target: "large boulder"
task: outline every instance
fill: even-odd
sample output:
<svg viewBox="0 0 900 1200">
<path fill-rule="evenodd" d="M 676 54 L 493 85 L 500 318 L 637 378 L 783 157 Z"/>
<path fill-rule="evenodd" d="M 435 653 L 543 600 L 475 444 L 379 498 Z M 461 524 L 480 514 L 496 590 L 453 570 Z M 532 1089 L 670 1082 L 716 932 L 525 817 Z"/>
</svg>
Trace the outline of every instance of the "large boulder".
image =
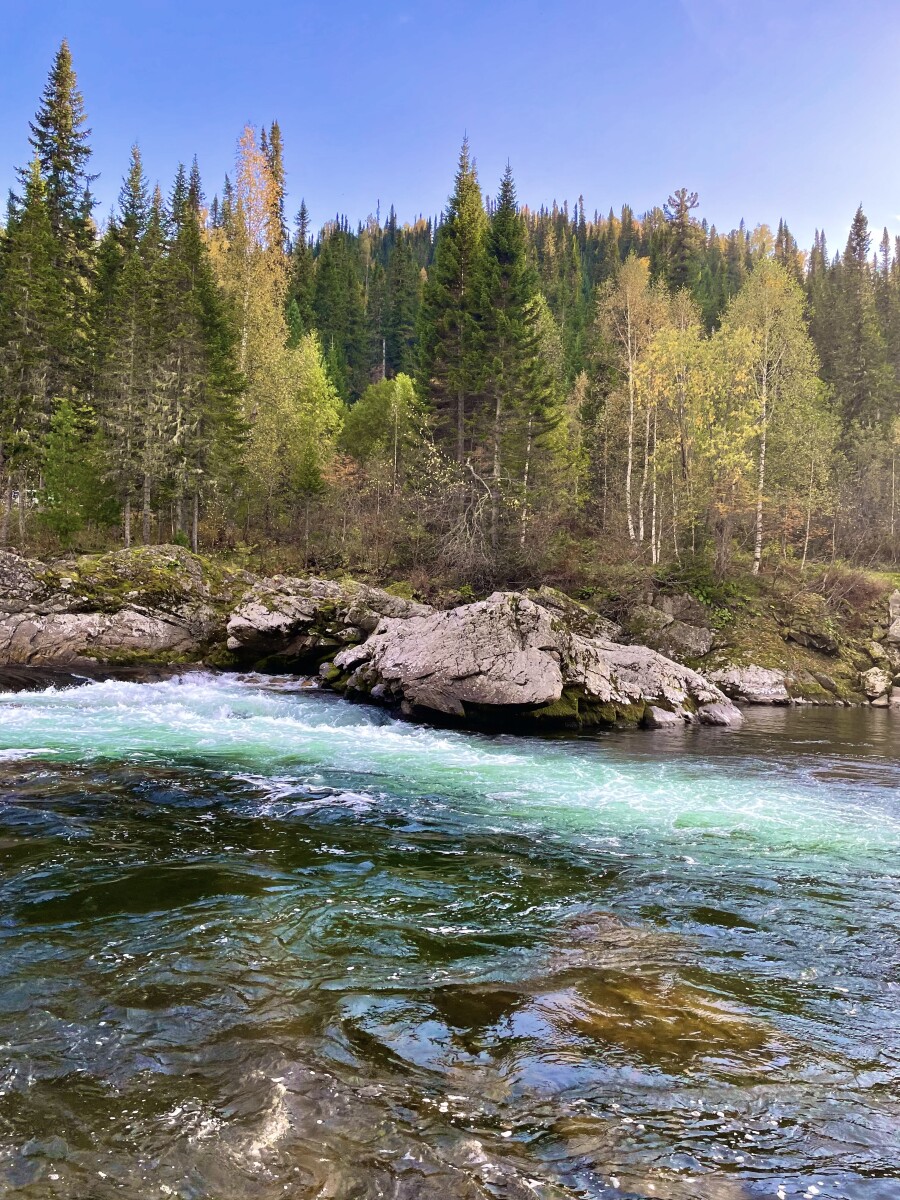
<svg viewBox="0 0 900 1200">
<path fill-rule="evenodd" d="M 0 660 L 6 664 L 104 662 L 197 658 L 215 637 L 222 622 L 199 560 L 178 546 L 146 547 L 63 561 L 49 566 L 5 552 L 0 555 Z"/>
<path fill-rule="evenodd" d="M 721 688 L 731 699 L 753 705 L 787 705 L 791 703 L 791 697 L 787 687 L 785 671 L 753 665 L 743 667 L 733 666 L 708 673 L 710 680 Z"/>
<path fill-rule="evenodd" d="M 697 673 L 644 646 L 629 646 L 575 632 L 559 613 L 518 593 L 495 593 L 486 600 L 442 612 L 383 619 L 365 643 L 343 649 L 322 672 L 326 681 L 350 694 L 400 706 L 409 715 L 446 717 L 481 725 L 527 725 L 535 721 L 550 725 L 577 726 L 642 722 L 659 726 L 663 720 L 654 710 L 670 711 L 684 723 L 739 724 L 740 713 L 720 690 Z"/>
<path fill-rule="evenodd" d="M 678 661 L 695 661 L 708 655 L 715 644 L 715 635 L 709 624 L 709 614 L 703 604 L 687 593 L 668 596 L 650 597 L 652 603 L 646 602 L 635 605 L 628 615 L 628 630 L 635 639 Z"/>
<path fill-rule="evenodd" d="M 890 695 L 893 682 L 892 672 L 882 667 L 876 666 L 860 674 L 860 681 L 863 691 L 870 701 L 875 702 Z"/>
<path fill-rule="evenodd" d="M 429 607 L 379 589 L 349 581 L 338 582 L 314 578 L 275 577 L 258 582 L 245 593 L 227 621 L 227 648 L 237 661 L 244 664 L 265 665 L 286 669 L 302 669 L 315 665 L 348 643 L 357 643 L 373 632 L 383 617 L 402 619 L 431 614 Z"/>
</svg>

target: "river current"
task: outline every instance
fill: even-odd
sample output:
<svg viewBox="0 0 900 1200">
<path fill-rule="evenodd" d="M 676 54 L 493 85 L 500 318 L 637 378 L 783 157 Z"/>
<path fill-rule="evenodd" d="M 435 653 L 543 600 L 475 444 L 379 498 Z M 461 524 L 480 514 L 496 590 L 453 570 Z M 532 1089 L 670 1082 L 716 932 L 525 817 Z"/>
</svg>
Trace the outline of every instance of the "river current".
<svg viewBox="0 0 900 1200">
<path fill-rule="evenodd" d="M 187 1200 L 451 1200 L 628 1197 L 658 1200 L 750 1200 L 757 1197 L 888 1200 L 900 1194 L 900 717 L 886 711 L 752 711 L 743 729 L 521 739 L 419 728 L 285 680 L 191 674 L 158 683 L 115 682 L 0 695 L 0 1193 L 29 1200 L 177 1197 Z"/>
</svg>

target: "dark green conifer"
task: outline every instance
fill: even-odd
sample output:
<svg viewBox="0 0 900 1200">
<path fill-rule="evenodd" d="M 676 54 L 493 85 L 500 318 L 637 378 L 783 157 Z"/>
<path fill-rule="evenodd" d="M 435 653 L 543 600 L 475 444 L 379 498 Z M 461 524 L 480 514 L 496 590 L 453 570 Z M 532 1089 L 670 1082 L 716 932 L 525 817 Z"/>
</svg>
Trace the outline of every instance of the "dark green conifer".
<svg viewBox="0 0 900 1200">
<path fill-rule="evenodd" d="M 468 428 L 478 387 L 479 369 L 476 345 L 487 220 L 474 162 L 470 158 L 467 138 L 461 148 L 455 184 L 446 215 L 437 233 L 434 260 L 429 271 L 419 317 L 419 391 L 435 411 L 439 436 L 445 438 L 460 465 L 465 463 L 468 446 Z"/>
</svg>

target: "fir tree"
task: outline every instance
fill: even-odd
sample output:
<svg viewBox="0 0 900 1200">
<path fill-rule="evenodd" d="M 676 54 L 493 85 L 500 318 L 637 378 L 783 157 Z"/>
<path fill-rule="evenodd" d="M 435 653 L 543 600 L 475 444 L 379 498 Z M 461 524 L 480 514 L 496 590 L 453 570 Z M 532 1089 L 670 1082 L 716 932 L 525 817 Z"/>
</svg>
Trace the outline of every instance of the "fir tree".
<svg viewBox="0 0 900 1200">
<path fill-rule="evenodd" d="M 857 422 L 867 425 L 876 424 L 886 416 L 885 408 L 891 384 L 883 337 L 879 324 L 869 255 L 871 240 L 867 219 L 860 205 L 853 219 L 846 247 L 836 274 L 837 298 L 839 318 L 833 363 L 835 389 L 843 412 L 845 428 Z"/>
<path fill-rule="evenodd" d="M 309 214 L 305 201 L 302 201 L 297 217 L 295 234 L 292 245 L 288 291 L 289 320 L 295 345 L 303 334 L 310 332 L 314 326 L 314 312 L 313 305 L 315 274 L 315 263 L 312 251 Z M 291 317 L 292 307 L 295 311 Z"/>
</svg>

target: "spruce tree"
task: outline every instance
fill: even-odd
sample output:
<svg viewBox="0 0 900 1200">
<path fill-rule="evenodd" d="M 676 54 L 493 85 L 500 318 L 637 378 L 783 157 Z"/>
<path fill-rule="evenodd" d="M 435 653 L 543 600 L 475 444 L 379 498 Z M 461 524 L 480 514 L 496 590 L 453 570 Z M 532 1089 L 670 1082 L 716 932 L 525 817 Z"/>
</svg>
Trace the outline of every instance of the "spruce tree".
<svg viewBox="0 0 900 1200">
<path fill-rule="evenodd" d="M 885 409 L 891 387 L 890 373 L 876 305 L 874 281 L 869 256 L 871 240 L 867 219 L 860 205 L 853 219 L 846 247 L 836 274 L 837 304 L 839 317 L 833 365 L 836 396 L 842 408 L 845 428 L 857 423 L 872 427 L 887 416 Z"/>
<path fill-rule="evenodd" d="M 241 431 L 238 415 L 239 378 L 234 367 L 235 336 L 216 283 L 194 198 L 199 190 L 199 177 L 184 190 L 176 183 L 167 216 L 169 238 L 157 274 L 155 338 L 157 345 L 157 381 L 171 434 L 168 467 L 175 533 L 187 535 L 195 552 L 199 542 L 199 521 L 203 499 L 219 481 L 227 479 L 236 464 Z"/>
<path fill-rule="evenodd" d="M 117 216 L 108 236 L 112 240 L 104 255 L 109 276 L 104 282 L 105 300 L 98 323 L 104 355 L 98 369 L 98 408 L 109 451 L 107 477 L 122 512 L 124 544 L 131 545 L 132 509 L 141 497 L 144 502 L 144 540 L 149 542 L 149 510 L 151 487 L 148 465 L 153 454 L 154 431 L 150 427 L 159 404 L 154 386 L 154 315 L 153 275 L 160 251 L 161 235 L 158 200 L 150 202 L 138 147 L 132 147 L 130 166 L 120 192 Z M 155 223 L 154 234 L 149 236 L 151 220 Z"/>
<path fill-rule="evenodd" d="M 46 187 L 36 155 L 26 180 L 22 202 L 12 210 L 2 246 L 2 287 L 0 295 L 0 472 L 6 492 L 0 535 L 0 545 L 7 541 L 12 491 L 16 479 L 20 498 L 20 524 L 24 530 L 24 507 L 28 476 L 40 462 L 41 442 L 51 414 L 58 349 L 63 337 L 64 306 L 55 261 L 56 245 L 52 228 Z"/>
<path fill-rule="evenodd" d="M 31 125 L 30 141 L 46 185 L 46 200 L 54 247 L 53 265 L 64 306 L 49 384 L 52 395 L 71 394 L 85 384 L 88 370 L 90 294 L 93 268 L 94 230 L 91 212 L 93 205 L 90 188 L 93 177 L 87 171 L 91 153 L 83 99 L 78 87 L 68 43 L 64 40 L 57 53 L 35 118 Z"/>
<path fill-rule="evenodd" d="M 288 291 L 288 314 L 293 343 L 297 344 L 299 337 L 311 331 L 314 326 L 314 312 L 313 305 L 315 274 L 315 263 L 310 242 L 311 235 L 309 213 L 304 199 L 297 216 L 295 236 L 292 245 Z"/>
<path fill-rule="evenodd" d="M 415 261 L 409 239 L 403 230 L 397 234 L 388 262 L 386 277 L 386 293 L 382 334 L 384 341 L 384 355 L 387 375 L 414 374 L 416 362 L 416 325 L 421 292 L 420 271 Z"/>
<path fill-rule="evenodd" d="M 324 238 L 316 265 L 313 305 L 316 326 L 331 377 L 342 397 L 347 400 L 359 395 L 368 383 L 369 356 L 368 351 L 364 291 L 359 277 L 356 239 L 344 228 L 332 228 Z"/>
<path fill-rule="evenodd" d="M 486 241 L 479 304 L 478 354 L 481 374 L 479 391 L 484 401 L 476 426 L 476 451 L 491 482 L 491 544 L 496 564 L 499 549 L 504 491 L 512 485 L 519 493 L 523 515 L 527 512 L 529 486 L 534 468 L 534 447 L 553 419 L 552 390 L 541 345 L 541 309 L 538 276 L 528 258 L 525 225 L 519 212 L 511 169 L 507 166 L 492 215 Z"/>
<path fill-rule="evenodd" d="M 468 429 L 478 386 L 477 329 L 487 220 L 474 162 L 470 158 L 467 138 L 461 148 L 454 189 L 445 218 L 437 233 L 434 260 L 429 271 L 419 318 L 419 389 L 436 413 L 438 433 L 452 446 L 457 463 L 464 465 L 468 446 Z"/>
</svg>

